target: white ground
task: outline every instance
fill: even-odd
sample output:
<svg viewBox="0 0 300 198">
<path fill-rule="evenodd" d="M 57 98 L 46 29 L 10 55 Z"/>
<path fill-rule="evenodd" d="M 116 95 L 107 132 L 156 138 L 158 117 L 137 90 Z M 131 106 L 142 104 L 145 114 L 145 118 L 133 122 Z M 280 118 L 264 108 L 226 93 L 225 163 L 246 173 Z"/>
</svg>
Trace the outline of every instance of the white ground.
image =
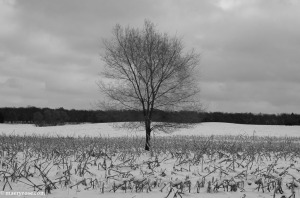
<svg viewBox="0 0 300 198">
<path fill-rule="evenodd" d="M 0 124 L 0 134 L 33 135 L 31 134 L 51 136 L 90 136 L 95 137 L 100 135 L 113 137 L 122 136 L 140 135 L 144 136 L 144 132 L 132 132 L 122 129 L 115 129 L 112 124 L 103 123 L 99 124 L 88 124 L 70 125 L 50 127 L 35 127 L 34 125 L 24 124 Z M 246 125 L 223 123 L 201 123 L 203 124 L 198 124 L 194 127 L 189 129 L 183 129 L 170 134 L 158 133 L 155 135 L 253 135 L 254 132 L 256 136 L 289 136 L 300 137 L 300 126 L 276 126 L 254 125 Z M 81 186 L 77 192 L 75 189 L 64 189 L 54 190 L 51 195 L 39 196 L 12 196 L 4 195 L 0 193 L 0 197 L 38 197 L 61 198 L 70 198 L 89 197 L 94 198 L 98 197 L 109 198 L 117 197 L 132 198 L 164 198 L 167 194 L 166 190 L 162 193 L 157 190 L 157 189 L 149 193 L 144 192 L 140 193 L 125 193 L 120 191 L 101 194 L 98 190 L 84 190 Z M 254 191 L 255 185 L 251 186 L 245 186 L 246 192 L 224 192 L 221 190 L 217 193 L 206 193 L 204 189 L 201 189 L 199 195 L 195 192 L 184 194 L 182 198 L 242 198 L 245 193 L 247 198 L 271 198 L 273 193 L 263 193 Z M 21 185 L 22 186 L 15 186 L 13 192 L 21 191 L 27 191 L 31 193 L 32 189 Z M 296 191 L 296 197 L 300 197 L 299 188 Z M 279 198 L 282 196 L 278 194 L 275 198 Z M 299 178 L 299 172 L 296 177 Z M 299 163 L 295 165 L 299 167 Z M 173 197 L 172 193 L 169 197 Z M 167 168 L 172 170 L 172 167 Z"/>
<path fill-rule="evenodd" d="M 113 124 L 107 123 L 90 124 L 86 124 L 70 125 L 58 126 L 40 127 L 36 127 L 30 124 L 0 124 L 0 134 L 32 135 L 33 134 L 39 135 L 62 136 L 88 136 L 95 137 L 100 135 L 103 136 L 110 136 L 110 137 L 138 135 L 145 136 L 143 131 L 134 132 L 136 131 L 130 131 L 123 129 L 118 129 L 113 127 Z M 194 127 L 187 129 L 181 129 L 170 134 L 166 134 L 161 132 L 157 132 L 156 135 L 253 135 L 254 132 L 256 136 L 287 136 L 300 137 L 300 126 L 293 126 L 271 125 L 246 125 L 240 124 L 222 123 L 218 123 L 211 122 L 207 123 L 196 124 Z"/>
</svg>

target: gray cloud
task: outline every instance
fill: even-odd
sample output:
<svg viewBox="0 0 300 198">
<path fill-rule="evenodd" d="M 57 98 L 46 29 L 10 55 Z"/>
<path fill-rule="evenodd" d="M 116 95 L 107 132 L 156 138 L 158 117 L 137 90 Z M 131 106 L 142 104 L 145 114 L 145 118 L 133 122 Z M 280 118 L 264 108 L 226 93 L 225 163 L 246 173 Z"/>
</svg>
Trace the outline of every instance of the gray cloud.
<svg viewBox="0 0 300 198">
<path fill-rule="evenodd" d="M 145 18 L 152 20 L 160 31 L 182 37 L 187 49 L 194 48 L 203 55 L 200 67 L 201 76 L 198 80 L 202 91 L 201 96 L 210 111 L 251 112 L 263 112 L 270 113 L 293 112 L 300 113 L 300 89 L 300 66 L 300 11 L 300 2 L 296 0 L 248 0 L 244 1 L 228 0 L 184 0 L 148 1 L 144 0 L 112 1 L 89 0 L 84 2 L 79 0 L 54 0 L 50 1 L 42 0 L 0 0 L 0 96 L 0 106 L 28 106 L 26 105 L 87 109 L 92 108 L 91 104 L 101 98 L 96 83 L 103 65 L 99 57 L 101 50 L 101 39 L 110 37 L 112 28 L 117 23 L 134 26 L 141 27 Z"/>
</svg>

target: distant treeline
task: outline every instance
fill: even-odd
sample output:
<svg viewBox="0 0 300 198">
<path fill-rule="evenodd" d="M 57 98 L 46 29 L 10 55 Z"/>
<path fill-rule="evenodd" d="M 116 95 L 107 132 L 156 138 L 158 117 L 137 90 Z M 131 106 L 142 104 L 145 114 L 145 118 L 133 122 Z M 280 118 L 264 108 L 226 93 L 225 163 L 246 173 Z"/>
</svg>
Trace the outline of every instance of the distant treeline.
<svg viewBox="0 0 300 198">
<path fill-rule="evenodd" d="M 89 110 L 69 110 L 62 108 L 55 109 L 31 107 L 21 108 L 14 108 L 7 107 L 3 108 L 0 108 L 0 123 L 27 123 L 34 124 L 38 126 L 62 125 L 68 123 L 83 123 L 87 122 L 92 123 L 116 122 L 143 121 L 143 116 L 142 112 L 132 110 L 120 111 L 111 111 Z M 244 124 L 274 125 L 300 125 L 300 114 L 264 114 L 242 113 L 207 112 L 182 111 L 178 112 L 167 112 L 158 110 L 154 112 L 152 121 L 169 122 L 191 123 L 210 122 L 222 122 Z"/>
</svg>

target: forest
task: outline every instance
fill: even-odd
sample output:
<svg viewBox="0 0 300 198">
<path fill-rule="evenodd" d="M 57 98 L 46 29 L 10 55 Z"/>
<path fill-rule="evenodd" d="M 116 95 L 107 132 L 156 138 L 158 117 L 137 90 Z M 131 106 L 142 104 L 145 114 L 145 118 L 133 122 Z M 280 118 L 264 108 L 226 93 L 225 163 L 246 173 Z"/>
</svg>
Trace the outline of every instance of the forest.
<svg viewBox="0 0 300 198">
<path fill-rule="evenodd" d="M 78 110 L 72 109 L 70 110 L 62 108 L 53 109 L 49 108 L 27 107 L 21 107 L 17 108 L 13 107 L 0 108 L 0 123 L 13 123 L 34 124 L 37 126 L 49 126 L 69 124 L 88 123 L 124 122 L 143 121 L 143 115 L 141 111 L 127 110 L 120 111 L 112 110 L 105 111 L 99 110 Z M 237 113 L 215 112 L 201 112 L 187 111 L 169 112 L 157 110 L 154 112 L 152 121 L 157 122 L 166 122 L 189 123 L 214 122 L 222 122 L 242 124 L 274 125 L 300 125 L 300 115 L 292 113 L 290 114 L 285 113 L 279 114 L 265 114 L 261 113 L 257 114 L 249 113 Z"/>
</svg>

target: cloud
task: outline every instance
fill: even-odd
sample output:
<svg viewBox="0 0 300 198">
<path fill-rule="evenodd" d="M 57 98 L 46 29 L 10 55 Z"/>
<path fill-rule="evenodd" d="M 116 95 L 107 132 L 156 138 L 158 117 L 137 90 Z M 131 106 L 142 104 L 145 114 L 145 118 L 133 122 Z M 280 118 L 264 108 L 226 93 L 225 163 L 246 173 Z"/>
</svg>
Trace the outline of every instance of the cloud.
<svg viewBox="0 0 300 198">
<path fill-rule="evenodd" d="M 211 111 L 240 112 L 269 113 L 292 112 L 298 112 L 299 108 L 298 103 L 300 95 L 300 88 L 298 83 L 288 82 L 283 83 L 281 82 L 259 82 L 247 83 L 249 82 L 227 82 L 223 83 L 211 82 L 207 82 L 202 84 L 202 97 L 206 104 L 210 106 Z"/>
<path fill-rule="evenodd" d="M 113 26 L 117 23 L 126 26 L 142 27 L 145 17 L 157 24 L 157 30 L 181 37 L 187 49 L 193 48 L 201 54 L 200 77 L 198 81 L 202 90 L 201 97 L 209 105 L 208 110 L 215 110 L 235 112 L 300 112 L 300 107 L 297 103 L 300 99 L 299 57 L 300 51 L 300 2 L 296 0 L 247 0 L 243 1 L 233 0 L 183 0 L 149 1 L 143 0 L 113 1 L 88 0 L 83 3 L 81 0 L 64 0 L 40 1 L 32 0 L 20 1 L 0 0 L 0 93 L 1 97 L 0 106 L 24 106 L 28 105 L 73 108 L 90 108 L 90 104 L 102 97 L 96 84 L 103 66 L 99 56 L 101 52 L 101 39 L 110 37 Z"/>
<path fill-rule="evenodd" d="M 9 0 L 1 0 L 0 3 L 0 25 L 1 23 L 0 32 L 0 36 L 3 37 L 10 35 L 12 33 L 17 30 L 18 26 L 15 22 L 16 12 L 15 7 L 14 9 L 15 3 L 15 1 Z"/>
</svg>

